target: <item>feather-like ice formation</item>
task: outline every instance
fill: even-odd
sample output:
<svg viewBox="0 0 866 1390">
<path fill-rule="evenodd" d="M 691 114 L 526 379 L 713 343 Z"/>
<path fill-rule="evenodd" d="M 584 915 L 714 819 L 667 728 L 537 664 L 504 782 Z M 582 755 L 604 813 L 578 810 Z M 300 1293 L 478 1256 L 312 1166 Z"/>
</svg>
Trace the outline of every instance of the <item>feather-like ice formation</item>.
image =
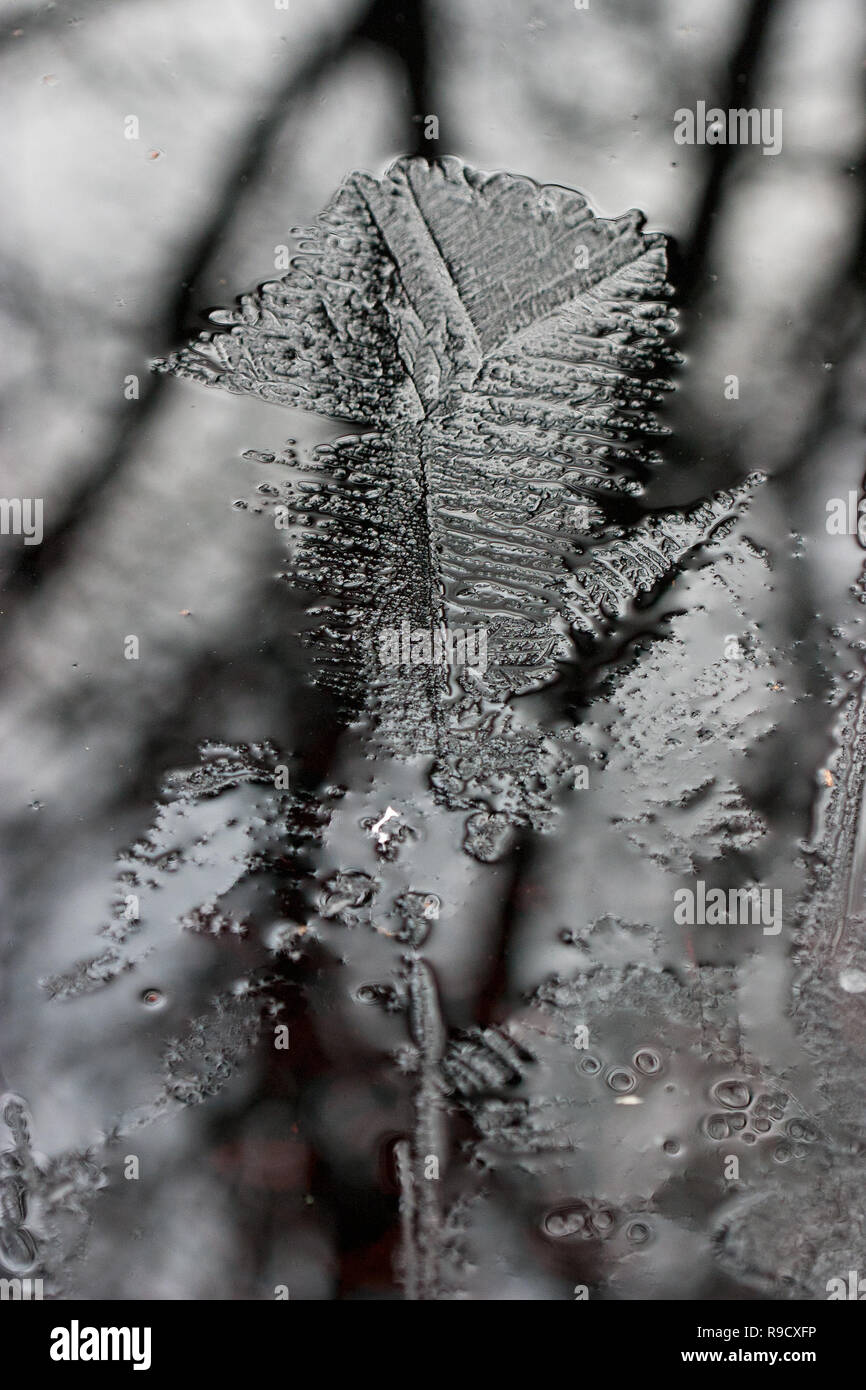
<svg viewBox="0 0 866 1390">
<path fill-rule="evenodd" d="M 600 635 L 673 574 L 686 556 L 743 507 L 749 487 L 707 499 L 680 512 L 646 515 L 637 504 L 661 432 L 655 413 L 676 356 L 668 341 L 673 326 L 664 237 L 644 232 L 640 213 L 601 220 L 577 192 L 505 174 L 480 175 L 453 158 L 433 163 L 399 160 L 381 180 L 355 173 L 307 233 L 287 274 L 214 317 L 225 330 L 205 336 L 161 365 L 181 376 L 273 401 L 355 420 L 370 430 L 320 450 L 310 478 L 299 478 L 282 502 L 293 515 L 297 537 L 291 578 L 317 596 L 319 670 L 351 715 L 370 709 L 375 740 L 387 752 L 434 755 L 434 784 L 447 804 L 470 807 L 485 800 L 474 779 L 455 772 L 474 744 L 502 789 L 500 811 L 511 821 L 540 824 L 563 763 L 562 753 L 506 708 L 513 695 L 547 686 L 576 654 L 574 639 Z M 484 660 L 459 642 L 467 634 L 483 634 Z"/>
</svg>

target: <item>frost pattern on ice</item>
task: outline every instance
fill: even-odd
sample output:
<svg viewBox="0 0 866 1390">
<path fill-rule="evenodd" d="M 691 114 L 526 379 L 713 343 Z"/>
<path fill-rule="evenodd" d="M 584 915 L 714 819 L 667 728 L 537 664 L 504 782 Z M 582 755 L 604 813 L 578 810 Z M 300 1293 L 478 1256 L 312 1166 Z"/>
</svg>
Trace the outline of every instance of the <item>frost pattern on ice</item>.
<svg viewBox="0 0 866 1390">
<path fill-rule="evenodd" d="M 381 180 L 353 174 L 304 238 L 289 272 L 215 317 L 226 330 L 206 336 L 162 365 L 180 376 L 363 423 L 371 431 L 322 448 L 307 474 L 281 489 L 274 503 L 293 517 L 296 544 L 290 578 L 317 597 L 319 671 L 351 716 L 370 711 L 373 737 L 385 753 L 433 754 L 433 784 L 445 805 L 485 812 L 494 786 L 498 813 L 508 824 L 543 826 L 572 761 L 569 743 L 552 739 L 510 707 L 511 697 L 555 682 L 561 666 L 650 595 L 745 505 L 752 483 L 675 512 L 643 514 L 637 503 L 661 433 L 655 413 L 677 355 L 666 341 L 674 326 L 663 236 L 643 233 L 640 213 L 600 220 L 577 192 L 503 174 L 484 175 L 448 158 L 438 163 L 400 159 Z M 449 664 L 446 658 L 388 667 L 380 659 L 380 636 L 405 622 L 422 644 L 444 630 L 485 630 L 487 669 Z"/>
<path fill-rule="evenodd" d="M 290 522 L 290 580 L 311 597 L 318 676 L 336 695 L 345 720 L 360 721 L 377 769 L 425 754 L 437 806 L 465 813 L 463 848 L 482 865 L 505 857 L 519 829 L 549 825 L 556 796 L 593 737 L 610 744 L 609 771 L 633 790 L 613 825 L 655 869 L 678 874 L 752 847 L 765 833 L 723 752 L 735 742 L 740 752 L 772 724 L 753 688 L 771 669 L 756 643 L 732 689 L 730 668 L 712 659 L 690 688 L 686 654 L 701 612 L 701 583 L 725 586 L 725 555 L 706 566 L 690 594 L 688 610 L 642 660 L 611 671 L 606 700 L 593 703 L 582 735 L 541 726 L 519 697 L 548 688 L 643 608 L 703 547 L 724 548 L 758 479 L 677 510 L 650 512 L 641 504 L 644 480 L 658 459 L 656 410 L 675 362 L 664 239 L 643 233 L 640 214 L 597 219 L 579 194 L 502 174 L 480 175 L 456 161 L 400 160 L 381 181 L 354 174 L 300 242 L 290 273 L 215 317 L 219 329 L 161 365 L 180 376 L 358 422 L 365 430 L 334 442 L 259 491 L 257 506 L 281 509 Z M 754 1169 L 800 1107 L 743 1047 L 738 1027 L 736 970 L 699 964 L 685 979 L 664 965 L 664 933 L 638 925 L 649 959 L 550 978 L 497 1024 L 454 1034 L 443 1017 L 435 972 L 422 950 L 439 902 L 407 878 L 396 894 L 390 866 L 410 848 L 415 829 L 386 802 L 360 819 L 368 859 L 344 860 L 328 842 L 330 807 L 273 791 L 276 749 L 208 748 L 201 769 L 182 775 L 149 836 L 122 861 L 118 919 L 106 929 L 107 950 L 48 984 L 56 997 L 75 997 L 135 966 L 148 948 L 149 923 L 130 925 L 122 915 L 123 889 L 144 890 L 207 863 L 221 881 L 205 898 L 189 901 L 170 925 L 179 930 L 243 936 L 242 888 L 278 856 L 313 891 L 304 922 L 282 922 L 271 948 L 294 962 L 314 946 L 344 965 L 341 934 L 380 932 L 395 942 L 390 980 L 364 986 L 366 1001 L 406 1016 L 406 1042 L 392 1061 L 413 1080 L 413 1130 L 393 1148 L 404 1244 L 399 1268 L 409 1298 L 457 1297 L 473 1284 L 473 1266 L 498 1260 L 495 1237 L 506 1208 L 539 1218 L 541 1238 L 569 1251 L 577 1240 L 636 1249 L 681 1219 L 687 1162 L 659 1145 L 634 1171 L 597 1172 L 588 1140 L 601 1106 L 623 1129 L 635 1103 L 671 1123 L 664 1096 L 671 1077 L 708 1095 L 700 1136 L 702 1158 L 757 1119 Z M 157 1093 L 118 1119 L 109 1142 L 170 1111 L 217 1094 L 278 1012 L 262 970 L 167 1042 Z M 486 670 L 434 662 L 384 667 L 379 658 L 380 633 L 408 622 L 413 632 L 484 628 L 489 638 Z M 466 1169 L 431 1183 L 424 1165 L 448 1152 L 455 1115 L 470 1123 Z M 715 740 L 696 755 L 691 713 L 697 705 Z M 576 1047 L 577 1029 L 592 1021 L 591 1050 Z M 271 784 L 266 798 L 223 802 Z M 189 838 L 210 802 L 216 819 Z"/>
</svg>

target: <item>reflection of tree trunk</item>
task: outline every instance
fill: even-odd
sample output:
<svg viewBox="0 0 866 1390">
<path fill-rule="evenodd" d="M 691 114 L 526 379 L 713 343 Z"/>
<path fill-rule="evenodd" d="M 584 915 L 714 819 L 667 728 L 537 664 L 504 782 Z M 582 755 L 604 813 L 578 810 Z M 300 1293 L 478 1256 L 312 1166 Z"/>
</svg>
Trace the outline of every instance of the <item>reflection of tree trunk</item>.
<svg viewBox="0 0 866 1390">
<path fill-rule="evenodd" d="M 712 255 L 714 223 L 722 205 L 724 185 L 729 171 L 740 154 L 740 145 L 725 144 L 713 147 L 707 158 L 707 176 L 694 220 L 689 241 L 684 253 L 678 288 L 684 302 L 689 303 L 701 296 Z M 771 0 L 750 0 L 739 37 L 728 62 L 725 88 L 716 103 L 722 110 L 751 107 L 767 43 L 771 16 L 778 22 L 782 7 Z"/>
</svg>

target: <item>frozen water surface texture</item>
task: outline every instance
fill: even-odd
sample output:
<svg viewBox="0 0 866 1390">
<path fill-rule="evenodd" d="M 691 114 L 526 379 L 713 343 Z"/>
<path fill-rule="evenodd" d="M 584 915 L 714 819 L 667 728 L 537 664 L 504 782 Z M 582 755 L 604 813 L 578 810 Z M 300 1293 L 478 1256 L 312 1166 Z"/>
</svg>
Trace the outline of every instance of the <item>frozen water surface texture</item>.
<svg viewBox="0 0 866 1390">
<path fill-rule="evenodd" d="M 59 1299 L 816 1300 L 866 1262 L 859 1192 L 863 1172 L 866 1006 L 863 810 L 866 747 L 860 559 L 863 196 L 855 137 L 834 135 L 834 112 L 801 113 L 832 95 L 809 69 L 810 44 L 848 71 L 833 25 L 755 6 L 635 7 L 508 6 L 459 15 L 449 3 L 418 6 L 395 39 L 383 5 L 247 18 L 237 4 L 190 5 L 190 36 L 161 52 L 164 5 L 144 0 L 122 19 L 94 5 L 63 27 L 50 10 L 24 7 L 16 38 L 46 71 L 39 97 L 74 82 L 131 31 L 150 42 L 139 92 L 117 93 L 115 176 L 135 190 L 128 224 L 116 189 L 96 239 L 115 246 L 108 270 L 71 242 L 68 277 L 28 262 L 39 315 L 15 292 L 2 311 L 18 335 L 21 375 L 43 373 L 45 450 L 6 490 L 44 494 L 44 514 L 3 502 L 7 673 L 0 688 L 6 911 L 0 1089 L 0 1275 L 40 1280 Z M 675 139 L 677 110 L 745 105 L 784 113 L 772 151 L 720 141 Z M 173 278 L 147 258 L 139 213 L 152 196 L 167 251 L 195 224 Z M 220 93 L 199 74 L 200 123 L 166 74 L 199 70 L 224 74 Z M 394 159 L 407 92 L 416 154 Z M 428 110 L 436 90 L 466 138 L 457 142 Z M 211 201 L 189 175 L 223 158 Z M 315 122 L 308 97 L 324 83 L 334 108 Z M 83 94 L 70 107 L 86 132 L 100 123 Z M 93 444 L 95 465 L 70 444 L 69 418 Z M 502 76 L 514 82 L 517 124 L 500 109 Z M 39 392 L 10 433 L 26 447 Z"/>
</svg>

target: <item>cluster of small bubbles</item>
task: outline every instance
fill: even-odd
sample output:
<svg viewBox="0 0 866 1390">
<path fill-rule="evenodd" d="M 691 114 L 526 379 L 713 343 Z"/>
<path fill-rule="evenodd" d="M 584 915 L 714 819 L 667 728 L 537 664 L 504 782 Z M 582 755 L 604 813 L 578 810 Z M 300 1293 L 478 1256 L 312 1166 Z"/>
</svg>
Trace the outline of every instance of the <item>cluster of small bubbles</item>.
<svg viewBox="0 0 866 1390">
<path fill-rule="evenodd" d="M 579 1200 L 559 1207 L 545 1215 L 542 1225 L 545 1234 L 556 1239 L 578 1238 L 582 1240 L 607 1240 L 614 1236 L 618 1229 L 622 1230 L 622 1219 L 627 1219 L 623 1235 L 632 1246 L 642 1246 L 651 1239 L 652 1231 L 650 1223 L 644 1219 L 628 1219 L 629 1212 L 645 1211 L 648 1203 L 643 1197 L 627 1201 L 624 1211 L 615 1209 L 601 1199 Z"/>
<path fill-rule="evenodd" d="M 762 1093 L 753 1098 L 751 1089 L 743 1079 L 727 1080 L 717 1083 L 712 1089 L 713 1096 L 721 1104 L 732 1108 L 710 1114 L 703 1121 L 703 1132 L 715 1142 L 736 1136 L 744 1143 L 752 1145 L 759 1139 L 779 1133 L 778 1127 L 784 1120 L 791 1097 L 783 1091 Z M 792 1143 L 782 1142 L 780 1157 L 778 1150 L 773 1154 L 781 1163 L 792 1157 L 801 1159 L 807 1152 L 806 1143 L 815 1142 L 819 1133 L 809 1120 L 795 1117 L 785 1125 L 784 1132 Z"/>
<path fill-rule="evenodd" d="M 559 1238 L 584 1233 L 586 1226 L 586 1217 L 582 1211 L 550 1213 L 545 1219 L 544 1227 L 547 1234 Z"/>
<path fill-rule="evenodd" d="M 578 1237 L 585 1240 L 598 1239 L 606 1239 L 615 1231 L 616 1221 L 615 1213 L 606 1205 L 594 1202 L 576 1202 L 571 1205 L 559 1208 L 545 1216 L 543 1226 L 545 1233 L 557 1239 L 572 1237 Z"/>
</svg>

